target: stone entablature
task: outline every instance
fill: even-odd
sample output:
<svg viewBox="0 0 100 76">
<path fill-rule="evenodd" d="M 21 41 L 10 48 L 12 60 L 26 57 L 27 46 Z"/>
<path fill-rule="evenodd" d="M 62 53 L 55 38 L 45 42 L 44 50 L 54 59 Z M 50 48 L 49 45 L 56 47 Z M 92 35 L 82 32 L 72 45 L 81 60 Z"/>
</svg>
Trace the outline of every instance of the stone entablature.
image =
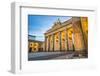
<svg viewBox="0 0 100 76">
<path fill-rule="evenodd" d="M 55 31 L 59 29 L 64 28 L 67 27 L 65 28 L 70 28 L 72 23 L 74 22 L 72 21 L 77 22 L 75 21 L 80 21 L 80 18 L 78 17 L 76 18 L 72 17 L 72 18 L 62 23 L 61 23 L 59 19 L 57 20 L 59 21 L 55 22 L 53 26 L 51 27 L 53 28 L 51 28 L 45 32 L 45 35 L 51 32 Z M 61 30 L 59 30 L 59 31 L 60 31 Z"/>
</svg>

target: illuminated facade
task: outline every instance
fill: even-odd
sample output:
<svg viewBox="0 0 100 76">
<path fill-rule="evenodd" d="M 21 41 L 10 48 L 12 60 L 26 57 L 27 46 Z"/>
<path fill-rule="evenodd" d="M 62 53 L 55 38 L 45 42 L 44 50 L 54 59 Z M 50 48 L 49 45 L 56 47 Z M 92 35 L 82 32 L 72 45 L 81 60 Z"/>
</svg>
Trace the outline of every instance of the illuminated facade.
<svg viewBox="0 0 100 76">
<path fill-rule="evenodd" d="M 39 50 L 42 51 L 43 49 L 43 43 L 44 42 L 40 41 L 34 39 L 37 37 L 30 35 L 28 37 L 28 51 L 31 52 L 38 52 Z"/>
<path fill-rule="evenodd" d="M 62 23 L 61 23 L 59 19 L 58 19 L 50 29 L 46 31 L 44 35 L 45 35 L 45 51 L 67 51 L 65 52 L 70 51 L 75 51 L 80 52 L 85 50 L 86 52 L 88 48 L 87 45 L 88 47 L 88 24 L 87 17 L 72 17 L 72 18 Z"/>
</svg>

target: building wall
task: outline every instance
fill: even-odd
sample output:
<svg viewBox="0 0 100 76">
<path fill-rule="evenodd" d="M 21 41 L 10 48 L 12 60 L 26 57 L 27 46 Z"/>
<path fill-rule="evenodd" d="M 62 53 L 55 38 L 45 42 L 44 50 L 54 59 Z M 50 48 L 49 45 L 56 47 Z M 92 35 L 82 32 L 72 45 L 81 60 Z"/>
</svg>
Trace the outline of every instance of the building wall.
<svg viewBox="0 0 100 76">
<path fill-rule="evenodd" d="M 88 45 L 88 18 L 86 17 L 81 17 L 81 23 L 84 36 L 85 45 L 86 49 Z"/>
<path fill-rule="evenodd" d="M 43 46 L 42 43 L 38 42 L 31 41 L 31 43 L 30 41 L 28 46 L 29 48 L 29 52 L 35 52 L 42 51 L 43 50 Z"/>
<path fill-rule="evenodd" d="M 75 50 L 78 51 L 84 50 L 85 46 L 84 48 L 84 41 L 81 27 L 82 25 L 81 24 L 81 20 L 74 22 L 73 25 L 74 36 L 74 40 Z"/>
</svg>

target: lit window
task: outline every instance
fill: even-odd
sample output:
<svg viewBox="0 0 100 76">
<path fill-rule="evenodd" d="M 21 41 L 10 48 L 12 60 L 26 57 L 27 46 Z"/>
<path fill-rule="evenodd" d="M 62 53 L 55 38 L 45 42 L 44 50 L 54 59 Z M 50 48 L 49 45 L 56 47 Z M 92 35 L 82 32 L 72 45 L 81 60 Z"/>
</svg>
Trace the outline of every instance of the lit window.
<svg viewBox="0 0 100 76">
<path fill-rule="evenodd" d="M 36 43 L 33 45 L 36 46 Z"/>
</svg>

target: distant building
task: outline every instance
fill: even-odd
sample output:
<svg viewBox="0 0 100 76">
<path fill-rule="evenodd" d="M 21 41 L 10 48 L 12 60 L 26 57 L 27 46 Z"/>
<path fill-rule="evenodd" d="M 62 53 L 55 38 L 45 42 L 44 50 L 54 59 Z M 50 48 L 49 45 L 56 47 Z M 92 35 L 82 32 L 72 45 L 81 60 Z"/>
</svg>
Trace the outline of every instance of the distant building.
<svg viewBox="0 0 100 76">
<path fill-rule="evenodd" d="M 28 39 L 31 40 L 36 40 L 36 36 L 30 35 L 28 35 Z"/>
<path fill-rule="evenodd" d="M 30 52 L 34 52 L 43 51 L 43 41 L 40 41 L 36 40 L 36 36 L 28 35 L 28 51 Z"/>
</svg>

